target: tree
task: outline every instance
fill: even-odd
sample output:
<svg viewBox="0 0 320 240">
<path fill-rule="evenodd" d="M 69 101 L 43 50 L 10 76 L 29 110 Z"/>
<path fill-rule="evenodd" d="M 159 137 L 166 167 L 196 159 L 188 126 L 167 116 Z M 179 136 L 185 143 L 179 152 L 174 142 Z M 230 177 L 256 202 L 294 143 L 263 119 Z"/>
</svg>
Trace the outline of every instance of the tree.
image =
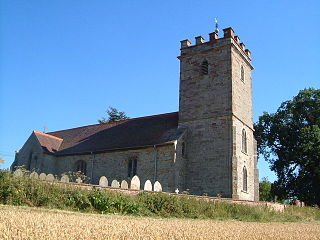
<svg viewBox="0 0 320 240">
<path fill-rule="evenodd" d="M 311 88 L 302 90 L 291 100 L 283 102 L 276 112 L 272 114 L 266 113 L 259 117 L 259 121 L 255 125 L 255 137 L 258 143 L 259 154 L 263 155 L 270 164 L 270 168 L 276 173 L 278 180 L 274 182 L 273 190 L 275 195 L 283 199 L 289 198 L 293 199 L 297 198 L 309 204 L 315 204 L 320 205 L 320 90 Z"/>
<path fill-rule="evenodd" d="M 271 201 L 275 198 L 274 197 L 271 192 L 272 184 L 267 178 L 263 178 L 262 181 L 259 182 L 259 197 L 261 201 Z"/>
<path fill-rule="evenodd" d="M 129 119 L 128 115 L 127 117 L 125 113 L 126 112 L 121 112 L 116 109 L 117 108 L 110 107 L 109 107 L 106 112 L 107 112 L 108 118 L 101 117 L 103 118 L 98 120 L 98 121 L 101 125 L 101 123 L 114 122 L 116 121 Z"/>
</svg>

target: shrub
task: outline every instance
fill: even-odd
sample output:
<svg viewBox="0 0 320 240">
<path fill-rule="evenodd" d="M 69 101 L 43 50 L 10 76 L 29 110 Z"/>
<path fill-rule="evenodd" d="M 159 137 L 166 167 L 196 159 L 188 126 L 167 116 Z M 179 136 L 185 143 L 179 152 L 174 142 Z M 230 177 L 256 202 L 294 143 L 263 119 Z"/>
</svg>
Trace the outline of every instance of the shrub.
<svg viewBox="0 0 320 240">
<path fill-rule="evenodd" d="M 284 213 L 275 212 L 265 207 L 255 207 L 244 205 L 227 203 L 221 200 L 214 202 L 209 202 L 197 199 L 190 199 L 187 197 L 180 197 L 163 193 L 148 193 L 144 192 L 135 196 L 131 196 L 106 190 L 92 189 L 94 190 L 83 190 L 72 186 L 64 187 L 51 183 L 29 179 L 27 176 L 23 177 L 13 177 L 12 173 L 8 171 L 0 171 L 0 203 L 4 204 L 23 205 L 71 210 L 86 212 L 132 214 L 144 216 L 178 217 L 193 218 L 203 218 L 223 220 L 228 220 L 232 219 L 244 221 L 283 221 L 320 220 L 320 210 L 317 208 L 311 208 L 305 207 L 301 208 L 292 206 L 287 208 Z"/>
</svg>

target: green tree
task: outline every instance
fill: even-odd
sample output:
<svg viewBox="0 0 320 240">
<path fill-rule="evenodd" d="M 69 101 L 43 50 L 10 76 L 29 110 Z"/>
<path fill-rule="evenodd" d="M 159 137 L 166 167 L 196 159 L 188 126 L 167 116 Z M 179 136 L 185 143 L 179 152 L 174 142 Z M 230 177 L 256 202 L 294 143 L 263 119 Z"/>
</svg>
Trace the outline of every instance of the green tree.
<svg viewBox="0 0 320 240">
<path fill-rule="evenodd" d="M 255 125 L 255 137 L 258 143 L 259 154 L 263 155 L 270 164 L 270 168 L 276 173 L 278 180 L 274 182 L 272 191 L 281 199 L 292 198 L 297 198 L 309 204 L 316 204 L 320 205 L 320 89 L 309 88 L 300 91 L 298 95 L 291 100 L 283 102 L 276 112 L 272 114 L 266 113 L 259 117 L 259 121 Z"/>
<path fill-rule="evenodd" d="M 271 191 L 272 184 L 267 178 L 263 178 L 261 182 L 260 180 L 259 187 L 259 196 L 261 201 L 272 201 L 274 198 Z"/>
<path fill-rule="evenodd" d="M 98 120 L 98 121 L 101 125 L 101 123 L 114 122 L 116 121 L 129 119 L 129 118 L 125 113 L 125 112 L 118 111 L 116 108 L 110 107 L 109 107 L 106 112 L 107 112 L 108 118 L 102 117 L 103 118 Z"/>
</svg>

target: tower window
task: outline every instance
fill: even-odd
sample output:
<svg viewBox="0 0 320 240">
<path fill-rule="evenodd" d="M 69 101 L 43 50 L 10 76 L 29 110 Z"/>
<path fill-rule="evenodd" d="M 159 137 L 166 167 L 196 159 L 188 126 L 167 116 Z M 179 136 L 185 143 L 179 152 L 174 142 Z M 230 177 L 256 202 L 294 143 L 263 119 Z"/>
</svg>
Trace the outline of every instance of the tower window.
<svg viewBox="0 0 320 240">
<path fill-rule="evenodd" d="M 243 191 L 247 192 L 247 170 L 245 166 L 244 165 L 243 172 Z"/>
<path fill-rule="evenodd" d="M 240 78 L 243 82 L 245 79 L 245 74 L 243 65 L 241 65 L 241 71 L 240 69 L 241 72 L 240 74 Z"/>
<path fill-rule="evenodd" d="M 136 175 L 137 175 L 137 157 L 133 157 L 135 158 L 130 158 L 128 162 L 128 177 L 132 177 Z"/>
<path fill-rule="evenodd" d="M 242 132 L 242 152 L 247 153 L 247 138 L 245 129 L 243 129 Z"/>
<path fill-rule="evenodd" d="M 206 60 L 204 60 L 201 65 L 201 74 L 203 75 L 207 75 L 208 73 L 208 61 Z"/>
<path fill-rule="evenodd" d="M 87 165 L 85 161 L 81 160 L 77 162 L 76 165 L 76 171 L 79 172 L 84 173 L 82 174 L 86 175 Z"/>
</svg>

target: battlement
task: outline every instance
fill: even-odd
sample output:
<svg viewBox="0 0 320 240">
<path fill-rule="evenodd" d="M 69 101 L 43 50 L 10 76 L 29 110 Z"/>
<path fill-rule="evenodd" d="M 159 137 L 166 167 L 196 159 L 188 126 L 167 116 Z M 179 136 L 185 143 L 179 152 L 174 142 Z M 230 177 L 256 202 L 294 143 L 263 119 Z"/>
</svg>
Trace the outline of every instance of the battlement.
<svg viewBox="0 0 320 240">
<path fill-rule="evenodd" d="M 215 32 L 209 33 L 209 41 L 206 42 L 204 37 L 200 36 L 195 37 L 195 45 L 192 45 L 192 42 L 188 39 L 182 40 L 181 43 L 181 56 L 184 55 L 191 53 L 195 53 L 193 49 L 201 46 L 205 46 L 218 47 L 225 45 L 230 44 L 230 40 L 242 51 L 244 55 L 248 57 L 249 60 L 251 60 L 251 54 L 250 50 L 246 48 L 244 43 L 240 41 L 240 37 L 239 36 L 235 36 L 235 31 L 230 27 L 223 29 L 223 37 L 219 38 L 217 33 Z M 207 49 L 202 49 L 205 50 Z"/>
</svg>

